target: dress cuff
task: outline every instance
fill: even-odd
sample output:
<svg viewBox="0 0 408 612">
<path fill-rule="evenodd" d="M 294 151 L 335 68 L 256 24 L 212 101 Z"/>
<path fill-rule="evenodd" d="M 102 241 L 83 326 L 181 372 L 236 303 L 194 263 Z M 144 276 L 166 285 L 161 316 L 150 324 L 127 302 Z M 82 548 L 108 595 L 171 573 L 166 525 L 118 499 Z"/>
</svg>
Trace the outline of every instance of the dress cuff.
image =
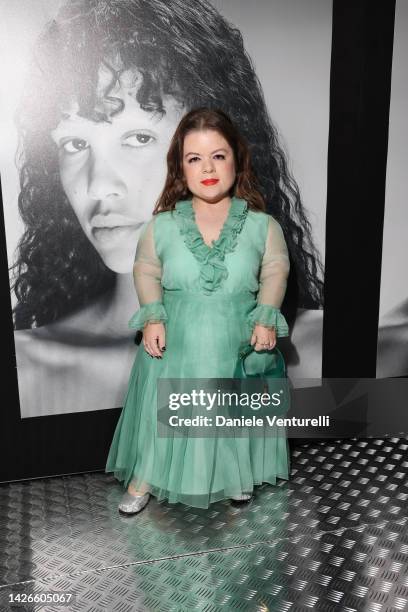
<svg viewBox="0 0 408 612">
<path fill-rule="evenodd" d="M 164 307 L 161 301 L 156 301 L 148 304 L 144 305 L 137 311 L 135 313 L 129 321 L 128 326 L 129 328 L 138 329 L 143 329 L 144 325 L 149 322 L 165 322 L 168 318 Z"/>
<path fill-rule="evenodd" d="M 289 329 L 285 318 L 279 309 L 275 307 L 263 304 L 260 304 L 253 309 L 248 317 L 248 322 L 252 330 L 255 326 L 257 324 L 268 327 L 274 327 L 276 331 L 276 335 L 280 337 L 289 335 Z"/>
</svg>

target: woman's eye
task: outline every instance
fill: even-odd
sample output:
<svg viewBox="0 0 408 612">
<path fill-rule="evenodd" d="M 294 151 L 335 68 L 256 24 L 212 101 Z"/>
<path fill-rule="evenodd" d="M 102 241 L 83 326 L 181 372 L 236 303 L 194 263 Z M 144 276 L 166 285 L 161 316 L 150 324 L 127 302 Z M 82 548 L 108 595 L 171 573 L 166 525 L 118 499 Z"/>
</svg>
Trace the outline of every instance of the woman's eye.
<svg viewBox="0 0 408 612">
<path fill-rule="evenodd" d="M 156 139 L 155 138 L 149 134 L 145 133 L 134 133 L 136 134 L 132 134 L 126 138 L 126 145 L 128 146 L 135 147 L 139 147 L 144 146 L 148 144 L 152 141 Z"/>
<path fill-rule="evenodd" d="M 225 159 L 225 155 L 223 154 L 216 154 L 212 157 L 214 157 L 214 159 Z M 196 160 L 199 160 L 200 158 L 196 156 L 189 158 L 188 163 L 190 163 Z"/>
<path fill-rule="evenodd" d="M 87 141 L 83 139 L 78 138 L 74 138 L 62 144 L 61 147 L 66 153 L 71 154 L 77 153 L 88 148 Z"/>
</svg>

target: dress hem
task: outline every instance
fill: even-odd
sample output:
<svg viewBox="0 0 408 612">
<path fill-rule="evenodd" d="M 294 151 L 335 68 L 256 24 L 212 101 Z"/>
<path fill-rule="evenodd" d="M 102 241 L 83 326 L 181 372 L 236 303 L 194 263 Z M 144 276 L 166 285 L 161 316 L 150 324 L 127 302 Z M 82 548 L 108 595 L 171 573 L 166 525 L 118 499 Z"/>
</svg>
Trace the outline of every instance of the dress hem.
<svg viewBox="0 0 408 612">
<path fill-rule="evenodd" d="M 230 499 L 234 496 L 240 495 L 244 493 L 253 493 L 254 487 L 264 484 L 268 484 L 272 486 L 278 486 L 277 479 L 288 481 L 290 480 L 290 473 L 279 473 L 272 477 L 267 478 L 262 481 L 254 480 L 251 486 L 244 487 L 240 490 L 226 492 L 222 490 L 200 494 L 182 494 L 178 493 L 172 494 L 161 487 L 152 484 L 146 481 L 143 481 L 148 492 L 155 497 L 158 502 L 164 501 L 169 504 L 174 505 L 180 503 L 186 506 L 204 509 L 209 509 L 210 505 L 226 499 Z M 117 472 L 114 476 L 117 480 L 123 483 L 127 479 L 121 478 Z M 205 498 L 207 502 L 199 503 L 198 498 Z M 193 497 L 196 501 L 190 504 L 186 499 L 189 498 L 191 503 Z M 130 480 L 134 480 L 133 476 Z M 124 488 L 128 488 L 125 484 Z"/>
</svg>

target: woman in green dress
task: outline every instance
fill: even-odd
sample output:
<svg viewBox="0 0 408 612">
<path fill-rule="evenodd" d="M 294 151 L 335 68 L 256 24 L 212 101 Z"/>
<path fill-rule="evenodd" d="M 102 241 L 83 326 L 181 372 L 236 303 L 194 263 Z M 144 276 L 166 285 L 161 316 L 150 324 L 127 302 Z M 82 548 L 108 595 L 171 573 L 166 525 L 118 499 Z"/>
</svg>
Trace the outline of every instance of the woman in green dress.
<svg viewBox="0 0 408 612">
<path fill-rule="evenodd" d="M 211 503 L 227 498 L 245 502 L 250 499 L 254 486 L 265 482 L 276 484 L 276 478 L 289 479 L 289 457 L 287 439 L 283 435 L 251 438 L 227 437 L 157 437 L 157 379 L 232 378 L 240 346 L 249 341 L 258 352 L 274 348 L 277 336 L 288 336 L 288 326 L 280 309 L 286 290 L 289 267 L 288 251 L 281 226 L 272 216 L 265 213 L 265 204 L 252 169 L 247 144 L 227 115 L 220 110 L 198 108 L 187 113 L 180 122 L 172 139 L 167 158 L 167 177 L 163 191 L 155 207 L 152 220 L 147 223 L 138 242 L 134 266 L 135 286 L 141 307 L 129 321 L 130 328 L 143 329 L 143 350 L 138 350 L 132 370 L 123 409 L 115 431 L 106 466 L 128 488 L 118 508 L 121 513 L 135 514 L 145 507 L 152 494 L 159 499 L 207 509 Z"/>
</svg>

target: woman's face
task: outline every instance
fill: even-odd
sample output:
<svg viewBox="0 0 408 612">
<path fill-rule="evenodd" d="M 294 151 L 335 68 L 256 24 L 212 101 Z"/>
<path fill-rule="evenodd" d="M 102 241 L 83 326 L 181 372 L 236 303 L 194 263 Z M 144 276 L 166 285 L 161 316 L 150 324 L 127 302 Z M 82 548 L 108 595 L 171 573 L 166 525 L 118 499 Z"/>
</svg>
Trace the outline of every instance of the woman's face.
<svg viewBox="0 0 408 612">
<path fill-rule="evenodd" d="M 222 134 L 215 130 L 210 129 L 206 130 L 195 130 L 188 133 L 184 138 L 183 155 L 183 172 L 189 189 L 194 196 L 208 202 L 216 202 L 227 196 L 236 178 L 234 155 L 233 150 Z"/>
<path fill-rule="evenodd" d="M 133 266 L 136 248 L 142 225 L 150 219 L 153 208 L 163 188 L 167 171 L 166 158 L 172 136 L 184 112 L 182 107 L 172 98 L 164 98 L 165 116 L 144 111 L 126 89 L 121 88 L 118 93 L 111 93 L 125 101 L 125 110 L 112 118 L 112 123 L 96 123 L 80 117 L 76 113 L 77 105 L 70 108 L 70 117 L 61 121 L 51 134 L 54 141 L 58 147 L 59 163 L 62 186 L 85 234 L 100 255 L 107 267 L 118 273 L 130 273 Z"/>
</svg>

